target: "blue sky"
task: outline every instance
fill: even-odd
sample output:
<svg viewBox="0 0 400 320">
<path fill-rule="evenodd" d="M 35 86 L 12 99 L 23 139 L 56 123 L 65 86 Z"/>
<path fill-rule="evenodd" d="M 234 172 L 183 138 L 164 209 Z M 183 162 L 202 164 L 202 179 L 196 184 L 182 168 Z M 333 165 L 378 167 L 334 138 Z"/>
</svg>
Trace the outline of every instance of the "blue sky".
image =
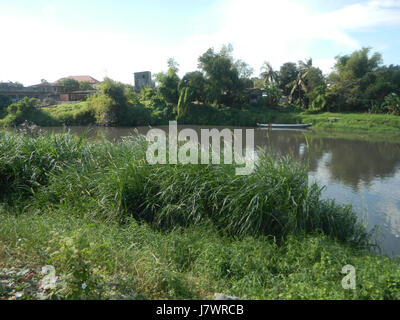
<svg viewBox="0 0 400 320">
<path fill-rule="evenodd" d="M 233 43 L 235 57 L 249 63 L 258 75 L 263 61 L 269 61 L 277 70 L 282 63 L 312 57 L 315 64 L 328 73 L 336 55 L 349 53 L 364 46 L 369 46 L 383 54 L 385 64 L 400 64 L 400 0 L 365 1 L 341 0 L 196 0 L 149 0 L 145 1 L 127 0 L 72 0 L 64 1 L 34 0 L 1 0 L 0 5 L 0 37 L 2 43 L 0 53 L 0 81 L 19 81 L 27 85 L 38 83 L 42 79 L 53 81 L 68 75 L 91 75 L 100 80 L 105 76 L 127 83 L 133 83 L 133 72 L 148 70 L 154 73 L 165 70 L 167 58 L 173 57 L 178 61 L 182 74 L 197 69 L 197 58 L 210 47 L 218 49 L 224 44 Z"/>
</svg>

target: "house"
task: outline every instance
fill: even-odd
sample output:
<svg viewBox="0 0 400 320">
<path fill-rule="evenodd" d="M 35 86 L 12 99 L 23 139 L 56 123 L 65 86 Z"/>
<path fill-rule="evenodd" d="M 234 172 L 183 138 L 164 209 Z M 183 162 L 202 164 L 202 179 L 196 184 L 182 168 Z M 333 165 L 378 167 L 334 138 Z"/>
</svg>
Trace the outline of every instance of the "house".
<svg viewBox="0 0 400 320">
<path fill-rule="evenodd" d="M 93 87 L 91 88 L 95 89 L 96 85 L 100 83 L 101 82 L 92 77 L 87 75 L 83 75 L 81 76 L 70 76 L 62 78 L 56 81 L 56 83 L 58 83 L 63 80 L 67 79 L 71 79 L 76 81 L 79 82 L 84 82 L 88 83 Z"/>
<path fill-rule="evenodd" d="M 41 93 L 51 95 L 55 95 L 60 94 L 63 90 L 63 86 L 59 85 L 56 83 L 42 82 L 42 83 L 28 87 L 29 88 L 38 93 Z"/>
<path fill-rule="evenodd" d="M 68 93 L 64 93 L 60 94 L 59 100 L 63 102 L 82 101 L 86 100 L 88 97 L 97 93 L 97 90 L 83 90 L 79 91 L 75 91 Z"/>
<path fill-rule="evenodd" d="M 262 89 L 256 88 L 249 88 L 245 90 L 247 92 L 249 100 L 250 105 L 257 105 L 258 103 L 262 96 L 263 98 L 263 93 L 264 93 Z"/>
<path fill-rule="evenodd" d="M 46 82 L 42 82 L 41 84 L 25 87 L 21 85 L 16 85 L 12 83 L 2 83 L 0 87 L 0 95 L 4 96 L 9 98 L 11 102 L 15 102 L 20 100 L 26 97 L 30 98 L 34 98 L 42 100 L 49 98 L 57 99 L 59 95 L 62 91 L 62 86 L 60 86 Z"/>
<path fill-rule="evenodd" d="M 24 98 L 25 97 L 38 99 L 42 101 L 49 99 L 55 103 L 60 102 L 82 101 L 87 99 L 87 97 L 96 93 L 96 85 L 100 83 L 99 81 L 90 76 L 68 76 L 70 77 L 63 78 L 53 83 L 45 81 L 39 84 L 26 87 L 19 84 L 11 83 L 0 83 L 0 96 L 4 96 L 9 98 L 11 102 L 15 102 Z M 65 87 L 58 83 L 64 79 L 72 79 L 81 82 L 85 82 L 89 83 L 92 89 L 81 91 L 66 92 Z"/>
</svg>

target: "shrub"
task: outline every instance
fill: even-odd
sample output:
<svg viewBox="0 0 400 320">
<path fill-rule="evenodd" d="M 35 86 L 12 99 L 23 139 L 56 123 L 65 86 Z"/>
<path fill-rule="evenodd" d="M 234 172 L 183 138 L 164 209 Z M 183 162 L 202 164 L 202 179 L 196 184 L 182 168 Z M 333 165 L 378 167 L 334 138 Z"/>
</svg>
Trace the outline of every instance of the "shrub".
<svg viewBox="0 0 400 320">
<path fill-rule="evenodd" d="M 400 98 L 397 94 L 393 93 L 392 93 L 387 96 L 386 96 L 382 105 L 382 108 L 386 110 L 387 110 L 388 113 L 395 115 L 400 115 Z"/>
</svg>

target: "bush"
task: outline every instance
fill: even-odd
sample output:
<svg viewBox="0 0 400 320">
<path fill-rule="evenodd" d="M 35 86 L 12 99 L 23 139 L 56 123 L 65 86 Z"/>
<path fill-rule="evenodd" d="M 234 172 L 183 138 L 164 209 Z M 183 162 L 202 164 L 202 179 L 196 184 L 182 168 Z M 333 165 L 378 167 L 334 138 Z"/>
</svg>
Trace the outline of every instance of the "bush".
<svg viewBox="0 0 400 320">
<path fill-rule="evenodd" d="M 267 83 L 264 88 L 266 96 L 264 99 L 264 105 L 269 106 L 276 106 L 279 104 L 280 100 L 282 97 L 282 90 L 278 88 L 275 84 L 271 83 Z"/>
<path fill-rule="evenodd" d="M 395 115 L 400 115 L 400 98 L 397 94 L 393 93 L 389 94 L 391 95 L 386 96 L 382 105 L 383 110 L 387 110 L 388 113 Z"/>
<path fill-rule="evenodd" d="M 62 105 L 54 108 L 44 109 L 44 111 L 48 116 L 52 118 L 57 125 L 85 125 L 94 124 L 96 121 L 95 115 L 95 111 L 91 105 L 86 102 L 81 103 Z"/>
<path fill-rule="evenodd" d="M 17 126 L 21 124 L 26 121 L 36 124 L 41 125 L 55 125 L 54 121 L 44 112 L 38 108 L 40 105 L 40 101 L 33 98 L 30 99 L 26 97 L 18 102 L 12 104 L 7 107 L 7 114 L 0 122 L 0 126 Z"/>
<path fill-rule="evenodd" d="M 98 125 L 107 126 L 116 125 L 118 122 L 121 106 L 117 104 L 115 100 L 109 96 L 105 95 L 96 95 L 89 98 L 87 102 L 90 107 L 95 113 L 96 122 Z"/>
</svg>

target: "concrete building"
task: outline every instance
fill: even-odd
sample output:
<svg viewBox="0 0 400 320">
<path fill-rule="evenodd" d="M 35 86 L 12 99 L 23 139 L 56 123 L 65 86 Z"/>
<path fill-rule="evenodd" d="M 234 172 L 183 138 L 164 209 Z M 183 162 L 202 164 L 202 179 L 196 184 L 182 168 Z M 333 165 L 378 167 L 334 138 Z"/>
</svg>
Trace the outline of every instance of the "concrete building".
<svg viewBox="0 0 400 320">
<path fill-rule="evenodd" d="M 30 86 L 31 87 L 16 86 L 12 84 L 3 83 L 0 87 L 0 95 L 9 98 L 10 101 L 13 102 L 19 101 L 25 97 L 32 98 L 43 100 L 47 98 L 52 98 L 56 99 L 62 91 L 63 87 L 58 85 L 46 82 L 42 82 L 41 84 Z"/>
<path fill-rule="evenodd" d="M 134 79 L 135 87 L 136 89 L 140 89 L 144 87 L 154 87 L 153 84 L 151 77 L 151 72 L 147 71 L 143 72 L 140 72 L 134 73 Z"/>
<path fill-rule="evenodd" d="M 82 101 L 86 100 L 88 96 L 95 94 L 97 90 L 96 86 L 101 82 L 89 76 L 71 76 L 69 77 L 63 78 L 53 83 L 50 83 L 45 81 L 39 84 L 27 87 L 12 83 L 0 83 L 0 96 L 6 96 L 12 103 L 23 99 L 24 97 L 40 99 L 42 102 L 46 99 L 51 99 L 56 102 L 67 102 Z M 68 92 L 64 86 L 58 83 L 63 79 L 72 79 L 81 82 L 86 82 L 90 84 L 89 90 L 81 90 Z"/>
</svg>

